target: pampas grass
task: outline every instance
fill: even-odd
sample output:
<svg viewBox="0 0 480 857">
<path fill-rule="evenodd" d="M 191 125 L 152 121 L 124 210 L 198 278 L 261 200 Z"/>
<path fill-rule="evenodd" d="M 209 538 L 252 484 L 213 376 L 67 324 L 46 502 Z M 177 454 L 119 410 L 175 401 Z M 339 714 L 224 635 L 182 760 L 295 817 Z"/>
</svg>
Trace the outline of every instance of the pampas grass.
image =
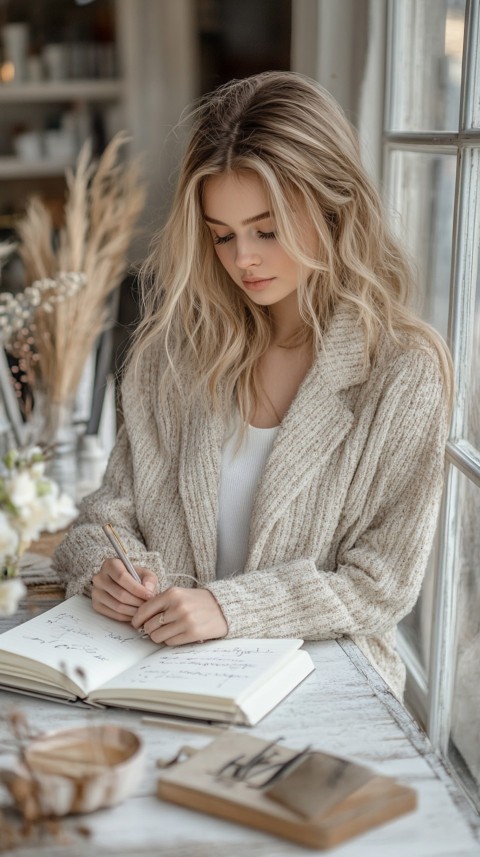
<svg viewBox="0 0 480 857">
<path fill-rule="evenodd" d="M 55 278 L 60 271 L 83 272 L 86 284 L 78 293 L 55 305 L 52 312 L 45 313 L 40 306 L 35 319 L 35 339 L 37 383 L 50 406 L 68 406 L 73 399 L 87 359 L 98 337 L 109 321 L 108 298 L 120 283 L 125 273 L 127 252 L 135 225 L 144 203 L 145 193 L 140 181 L 138 163 L 119 163 L 119 154 L 127 139 L 124 134 L 119 134 L 109 143 L 97 165 L 92 163 L 90 142 L 85 143 L 79 156 L 75 172 L 68 170 L 66 174 L 67 188 L 64 225 L 60 232 L 57 250 L 52 246 L 52 223 L 48 210 L 39 199 L 32 199 L 23 218 L 16 227 L 20 241 L 19 250 L 26 268 L 26 275 L 29 282 L 47 277 Z"/>
</svg>

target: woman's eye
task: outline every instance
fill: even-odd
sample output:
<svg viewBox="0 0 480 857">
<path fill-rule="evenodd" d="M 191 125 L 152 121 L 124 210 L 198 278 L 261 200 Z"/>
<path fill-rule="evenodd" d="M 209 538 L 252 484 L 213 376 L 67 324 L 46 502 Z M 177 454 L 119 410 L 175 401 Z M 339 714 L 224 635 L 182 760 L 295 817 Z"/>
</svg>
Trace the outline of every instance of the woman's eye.
<svg viewBox="0 0 480 857">
<path fill-rule="evenodd" d="M 220 245 L 225 244 L 230 241 L 235 237 L 233 232 L 228 234 L 224 236 L 213 235 L 213 240 L 215 245 Z M 275 231 L 267 232 L 258 231 L 257 234 L 258 238 L 264 240 L 275 239 L 276 237 Z"/>
<path fill-rule="evenodd" d="M 233 234 L 229 234 L 225 236 L 214 236 L 214 244 L 217 245 L 225 244 L 233 238 Z"/>
</svg>

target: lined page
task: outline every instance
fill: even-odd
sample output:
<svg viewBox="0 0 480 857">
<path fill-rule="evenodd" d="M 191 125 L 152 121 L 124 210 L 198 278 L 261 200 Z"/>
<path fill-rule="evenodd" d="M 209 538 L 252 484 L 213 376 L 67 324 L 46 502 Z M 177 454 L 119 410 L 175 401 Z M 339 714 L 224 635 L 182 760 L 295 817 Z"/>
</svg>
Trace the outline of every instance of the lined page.
<svg viewBox="0 0 480 857">
<path fill-rule="evenodd" d="M 121 671 L 127 669 L 152 652 L 158 650 L 158 645 L 147 639 L 140 638 L 138 632 L 128 623 L 119 622 L 102 616 L 94 611 L 90 599 L 84 596 L 73 596 L 50 610 L 0 635 L 0 671 L 4 667 L 12 674 L 13 658 L 8 653 L 35 661 L 67 674 L 86 694 Z M 35 664 L 29 672 L 35 677 Z M 22 661 L 22 672 L 29 665 Z"/>
</svg>

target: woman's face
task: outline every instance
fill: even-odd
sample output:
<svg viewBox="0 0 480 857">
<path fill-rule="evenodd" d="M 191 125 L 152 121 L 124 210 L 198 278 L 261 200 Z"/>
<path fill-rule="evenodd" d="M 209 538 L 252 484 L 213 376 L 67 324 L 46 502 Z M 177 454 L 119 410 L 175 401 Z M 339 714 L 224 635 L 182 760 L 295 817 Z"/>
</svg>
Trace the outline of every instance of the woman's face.
<svg viewBox="0 0 480 857">
<path fill-rule="evenodd" d="M 236 285 L 258 305 L 273 306 L 296 292 L 302 277 L 306 277 L 307 272 L 304 266 L 287 254 L 276 239 L 276 226 L 269 209 L 269 204 L 261 181 L 254 173 L 227 173 L 207 178 L 204 191 L 204 218 L 211 232 L 216 254 L 219 260 Z"/>
</svg>

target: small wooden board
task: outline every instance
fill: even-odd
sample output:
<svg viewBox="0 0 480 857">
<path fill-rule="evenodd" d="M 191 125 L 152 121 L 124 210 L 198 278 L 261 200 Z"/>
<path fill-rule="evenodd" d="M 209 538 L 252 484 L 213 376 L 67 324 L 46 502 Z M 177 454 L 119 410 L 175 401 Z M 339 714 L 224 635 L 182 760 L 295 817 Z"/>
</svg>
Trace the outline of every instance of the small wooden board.
<svg viewBox="0 0 480 857">
<path fill-rule="evenodd" d="M 413 789 L 399 784 L 392 779 L 374 774 L 365 784 L 323 813 L 306 819 L 300 814 L 268 796 L 265 788 L 258 788 L 254 781 L 241 781 L 217 773 L 231 761 L 239 757 L 250 758 L 267 747 L 268 742 L 242 733 L 229 733 L 216 739 L 206 747 L 190 756 L 187 760 L 163 771 L 158 781 L 157 794 L 160 798 L 216 816 L 256 828 L 316 849 L 328 849 L 350 838 L 411 811 L 416 808 L 416 794 Z M 278 745 L 276 759 L 287 762 L 295 751 Z"/>
</svg>

